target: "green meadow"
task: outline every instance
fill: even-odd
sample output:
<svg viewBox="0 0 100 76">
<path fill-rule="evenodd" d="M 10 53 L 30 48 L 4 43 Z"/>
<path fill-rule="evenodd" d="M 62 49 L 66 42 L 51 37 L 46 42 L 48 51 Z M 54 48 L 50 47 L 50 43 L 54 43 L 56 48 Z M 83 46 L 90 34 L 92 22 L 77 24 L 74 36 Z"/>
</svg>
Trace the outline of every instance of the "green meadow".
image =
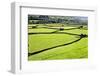
<svg viewBox="0 0 100 76">
<path fill-rule="evenodd" d="M 53 24 L 53 23 L 51 24 L 34 24 L 28 25 L 28 59 L 29 61 L 38 60 L 49 60 L 66 59 L 79 59 L 88 58 L 88 30 L 87 26 L 85 24 L 84 26 L 80 28 L 81 25 L 65 25 L 64 23 L 62 27 L 62 24 L 55 24 L 57 23 Z"/>
</svg>

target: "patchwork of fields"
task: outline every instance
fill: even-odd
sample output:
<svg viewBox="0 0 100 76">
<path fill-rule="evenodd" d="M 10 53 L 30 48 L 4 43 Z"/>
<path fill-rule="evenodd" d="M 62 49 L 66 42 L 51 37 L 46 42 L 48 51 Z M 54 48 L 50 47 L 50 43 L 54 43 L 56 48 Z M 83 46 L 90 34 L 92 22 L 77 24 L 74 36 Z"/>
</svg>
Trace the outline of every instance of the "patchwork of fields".
<svg viewBox="0 0 100 76">
<path fill-rule="evenodd" d="M 34 25 L 28 25 L 28 59 L 29 61 L 38 60 L 49 60 L 66 59 L 77 59 L 88 58 L 88 31 L 87 26 L 80 27 L 80 25 L 75 25 L 77 26 L 71 25 L 67 26 L 63 26 L 60 24 L 39 24 L 36 26 L 35 27 L 35 23 Z"/>
</svg>

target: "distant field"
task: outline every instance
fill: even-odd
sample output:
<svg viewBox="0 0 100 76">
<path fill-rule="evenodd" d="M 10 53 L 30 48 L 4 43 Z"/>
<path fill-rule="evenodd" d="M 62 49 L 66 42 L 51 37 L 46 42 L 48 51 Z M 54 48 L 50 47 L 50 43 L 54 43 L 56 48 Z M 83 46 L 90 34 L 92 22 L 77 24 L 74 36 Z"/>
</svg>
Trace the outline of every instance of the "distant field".
<svg viewBox="0 0 100 76">
<path fill-rule="evenodd" d="M 85 24 L 83 28 L 78 28 L 82 25 L 78 26 L 80 25 L 73 26 L 75 25 L 70 25 L 66 26 L 63 24 L 35 24 L 33 25 L 29 25 L 28 32 L 28 55 L 29 53 L 28 59 L 29 61 L 36 60 L 49 60 L 66 59 L 73 59 L 88 58 L 88 37 L 80 38 L 82 33 L 83 34 L 88 35 L 87 25 L 86 27 Z M 32 28 L 30 27 L 35 26 L 37 27 Z"/>
</svg>

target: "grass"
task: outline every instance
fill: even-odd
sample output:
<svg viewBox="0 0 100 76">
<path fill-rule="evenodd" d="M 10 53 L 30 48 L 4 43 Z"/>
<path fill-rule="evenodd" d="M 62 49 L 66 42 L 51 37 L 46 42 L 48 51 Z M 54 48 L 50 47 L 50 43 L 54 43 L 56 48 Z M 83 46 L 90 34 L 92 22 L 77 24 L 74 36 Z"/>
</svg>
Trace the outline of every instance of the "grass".
<svg viewBox="0 0 100 76">
<path fill-rule="evenodd" d="M 75 29 L 71 30 L 65 30 L 60 32 L 67 32 L 72 33 L 79 34 L 83 33 L 81 34 L 87 34 L 88 36 L 88 34 L 87 30 L 81 29 Z"/>
<path fill-rule="evenodd" d="M 74 43 L 70 45 L 65 46 L 57 48 L 43 52 L 29 57 L 29 60 L 46 60 L 50 59 L 48 60 L 61 59 L 73 59 L 86 58 L 88 57 L 87 44 L 87 38 L 85 39 L 83 39 L 76 43 Z"/>
<path fill-rule="evenodd" d="M 72 41 L 76 39 L 77 39 L 77 38 L 71 35 L 61 34 L 44 34 L 40 35 L 30 35 L 29 38 L 29 43 L 32 45 L 29 45 L 29 52 L 39 51 L 40 50 L 51 47 L 58 45 L 63 44 L 67 42 L 67 43 Z"/>
<path fill-rule="evenodd" d="M 33 33 L 40 32 L 52 32 L 56 30 L 52 29 L 39 28 L 40 29 L 36 28 L 34 29 L 29 29 L 28 33 L 30 33 L 35 32 Z"/>
<path fill-rule="evenodd" d="M 60 47 L 55 48 L 48 50 L 45 51 L 34 55 L 29 56 L 28 59 L 29 61 L 38 60 L 50 60 L 65 59 L 75 59 L 88 58 L 88 38 L 82 38 L 81 40 L 72 44 Z M 39 51 L 43 49 L 48 48 L 55 46 L 60 45 L 71 42 L 78 39 L 79 37 L 75 35 L 65 34 L 58 34 L 52 33 L 54 34 L 36 34 L 28 35 L 28 44 L 29 44 L 28 48 L 28 52 L 31 53 Z M 87 34 L 88 36 L 88 30 L 80 29 L 75 29 L 71 30 L 63 30 L 58 32 L 63 32 L 75 34 L 81 35 L 79 34 Z M 35 28 L 33 29 L 28 29 L 28 33 L 33 33 L 42 32 L 40 33 L 45 32 L 50 32 L 48 33 L 55 31 L 55 29 L 39 28 Z M 68 29 L 73 28 L 73 26 L 72 26 L 68 26 L 63 28 Z M 59 24 L 60 25 L 56 24 L 53 24 L 51 25 L 50 23 L 50 26 L 54 26 L 53 25 L 56 27 L 61 25 Z M 40 26 L 43 26 L 43 24 L 40 24 Z M 39 23 L 38 26 L 39 27 Z M 49 25 L 48 23 L 47 25 Z"/>
</svg>

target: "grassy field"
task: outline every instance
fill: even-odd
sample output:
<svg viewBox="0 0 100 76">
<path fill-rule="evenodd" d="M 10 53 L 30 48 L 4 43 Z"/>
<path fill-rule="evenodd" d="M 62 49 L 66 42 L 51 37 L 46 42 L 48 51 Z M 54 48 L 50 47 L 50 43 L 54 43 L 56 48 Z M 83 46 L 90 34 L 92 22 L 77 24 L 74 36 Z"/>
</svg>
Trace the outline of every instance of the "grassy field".
<svg viewBox="0 0 100 76">
<path fill-rule="evenodd" d="M 37 26 L 38 27 L 33 28 L 28 28 L 28 55 L 29 53 L 28 59 L 29 61 L 38 60 L 49 60 L 66 59 L 77 59 L 88 58 L 88 37 L 80 38 L 80 35 L 83 34 L 88 35 L 88 31 L 89 30 L 85 29 L 83 29 L 88 27 L 86 26 L 85 26 L 82 28 L 78 28 L 79 26 L 80 25 L 73 26 L 75 25 L 71 25 L 65 26 L 65 25 L 62 27 L 62 24 L 44 24 L 46 25 L 40 24 L 33 24 Z M 60 28 L 64 28 L 61 31 Z M 34 25 L 29 25 L 30 27 Z"/>
</svg>

